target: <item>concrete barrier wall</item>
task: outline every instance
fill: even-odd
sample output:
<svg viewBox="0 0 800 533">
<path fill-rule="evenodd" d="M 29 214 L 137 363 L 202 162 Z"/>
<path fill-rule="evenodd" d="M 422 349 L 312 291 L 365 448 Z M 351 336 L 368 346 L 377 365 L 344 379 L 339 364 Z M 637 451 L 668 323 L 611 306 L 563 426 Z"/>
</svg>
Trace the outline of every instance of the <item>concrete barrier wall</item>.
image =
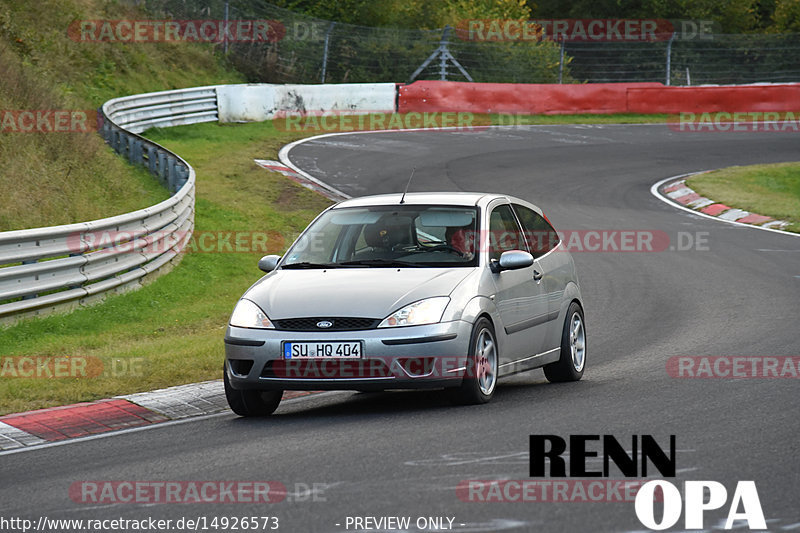
<svg viewBox="0 0 800 533">
<path fill-rule="evenodd" d="M 627 89 L 627 110 L 632 113 L 670 113 L 693 112 L 742 111 L 754 112 L 800 110 L 800 84 L 782 84 L 780 85 L 761 85 L 743 86 L 632 88 Z"/>
<path fill-rule="evenodd" d="M 792 110 L 800 107 L 800 84 L 781 84 L 737 86 L 670 87 L 657 83 L 556 84 L 513 84 L 430 81 L 420 81 L 398 87 L 398 112 L 436 112 L 453 111 L 479 113 L 571 114 L 582 113 L 672 113 L 702 111 L 771 111 Z"/>
<path fill-rule="evenodd" d="M 259 84 L 218 86 L 217 91 L 219 122 L 243 122 L 268 120 L 285 113 L 316 114 L 326 112 L 347 112 L 355 114 L 373 112 L 391 113 L 395 111 L 396 83 L 376 83 L 372 84 L 283 85 Z"/>
</svg>

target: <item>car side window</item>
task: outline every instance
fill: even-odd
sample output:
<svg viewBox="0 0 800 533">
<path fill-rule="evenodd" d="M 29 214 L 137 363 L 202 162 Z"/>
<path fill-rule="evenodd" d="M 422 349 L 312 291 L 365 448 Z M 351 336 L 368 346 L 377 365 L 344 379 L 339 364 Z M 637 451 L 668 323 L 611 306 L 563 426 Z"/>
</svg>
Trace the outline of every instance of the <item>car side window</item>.
<svg viewBox="0 0 800 533">
<path fill-rule="evenodd" d="M 534 257 L 539 257 L 545 254 L 554 248 L 559 242 L 559 238 L 557 233 L 549 223 L 540 215 L 533 210 L 524 206 L 515 203 L 513 207 L 519 218 L 522 225 L 525 238 L 528 244 L 529 249 Z"/>
<path fill-rule="evenodd" d="M 509 204 L 503 204 L 493 209 L 490 215 L 488 242 L 490 259 L 498 260 L 503 252 L 511 250 L 525 250 L 526 246 L 519 226 Z"/>
</svg>

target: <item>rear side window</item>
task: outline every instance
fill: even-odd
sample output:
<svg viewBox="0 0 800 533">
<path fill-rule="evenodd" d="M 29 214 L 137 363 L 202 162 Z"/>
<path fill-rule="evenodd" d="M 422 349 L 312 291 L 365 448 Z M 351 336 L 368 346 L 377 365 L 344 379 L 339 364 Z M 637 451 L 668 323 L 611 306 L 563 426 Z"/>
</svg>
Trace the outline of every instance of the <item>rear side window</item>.
<svg viewBox="0 0 800 533">
<path fill-rule="evenodd" d="M 554 248 L 559 242 L 559 238 L 557 233 L 549 223 L 540 215 L 533 210 L 524 206 L 518 204 L 514 204 L 514 208 L 522 224 L 525 238 L 528 244 L 529 249 L 534 257 L 539 257 L 545 254 Z"/>
<path fill-rule="evenodd" d="M 519 226 L 509 204 L 504 204 L 493 209 L 490 215 L 490 228 L 488 240 L 490 259 L 498 260 L 503 252 L 511 250 L 525 250 L 526 246 Z"/>
</svg>

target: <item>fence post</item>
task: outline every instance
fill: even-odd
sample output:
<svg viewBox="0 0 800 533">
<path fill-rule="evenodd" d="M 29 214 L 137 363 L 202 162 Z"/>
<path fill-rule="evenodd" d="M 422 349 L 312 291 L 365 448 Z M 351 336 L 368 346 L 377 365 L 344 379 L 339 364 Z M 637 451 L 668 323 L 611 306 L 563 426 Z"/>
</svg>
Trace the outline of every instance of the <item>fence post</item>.
<svg viewBox="0 0 800 533">
<path fill-rule="evenodd" d="M 322 65 L 321 83 L 325 84 L 326 74 L 326 70 L 328 58 L 330 37 L 332 31 L 336 23 L 337 22 L 332 22 L 329 26 L 325 36 Z"/>
<path fill-rule="evenodd" d="M 447 56 L 443 52 L 440 56 L 440 81 L 446 81 L 447 75 Z M 451 27 L 447 24 L 444 29 L 442 37 L 440 42 L 440 46 L 443 50 L 447 50 L 449 42 L 448 37 Z"/>
<path fill-rule="evenodd" d="M 443 34 L 438 47 L 416 70 L 410 77 L 409 84 L 438 56 L 440 61 L 440 80 L 446 81 L 447 67 L 447 61 L 452 62 L 469 82 L 473 82 L 474 80 L 459 62 L 455 58 L 450 52 L 448 48 L 448 36 L 449 32 L 452 28 L 447 24 L 444 29 Z"/>
<path fill-rule="evenodd" d="M 229 15 L 229 3 L 225 1 L 224 10 L 224 35 L 223 40 L 224 54 L 228 54 L 228 41 L 227 37 L 228 33 Z"/>
<path fill-rule="evenodd" d="M 666 60 L 666 81 L 665 85 L 670 87 L 671 75 L 671 51 L 673 42 L 676 34 L 673 32 L 669 40 L 667 45 Z"/>
</svg>

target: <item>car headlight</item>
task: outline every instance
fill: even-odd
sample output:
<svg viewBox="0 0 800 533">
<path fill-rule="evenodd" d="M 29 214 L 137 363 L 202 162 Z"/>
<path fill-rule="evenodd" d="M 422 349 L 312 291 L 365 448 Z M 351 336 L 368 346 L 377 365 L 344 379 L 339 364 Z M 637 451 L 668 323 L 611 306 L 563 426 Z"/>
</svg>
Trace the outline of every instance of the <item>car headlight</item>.
<svg viewBox="0 0 800 533">
<path fill-rule="evenodd" d="M 261 308 L 250 300 L 244 299 L 240 299 L 234 309 L 230 319 L 230 325 L 238 327 L 267 329 L 274 329 L 273 325 L 267 316 Z"/>
<path fill-rule="evenodd" d="M 393 313 L 382 321 L 378 327 L 380 328 L 431 324 L 440 322 L 445 309 L 450 300 L 450 297 L 435 297 L 415 302 L 408 305 Z"/>
</svg>

